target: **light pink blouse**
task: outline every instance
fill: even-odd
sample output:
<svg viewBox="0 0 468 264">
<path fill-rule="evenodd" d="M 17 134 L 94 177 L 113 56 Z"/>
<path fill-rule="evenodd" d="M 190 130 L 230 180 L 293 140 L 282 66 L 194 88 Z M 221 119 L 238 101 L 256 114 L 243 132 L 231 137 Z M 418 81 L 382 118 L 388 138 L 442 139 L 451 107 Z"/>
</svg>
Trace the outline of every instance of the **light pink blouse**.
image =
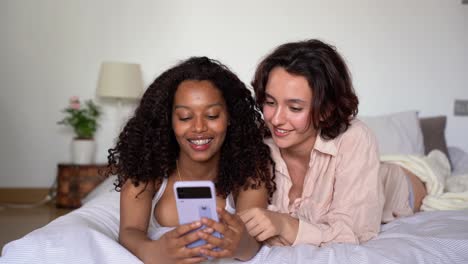
<svg viewBox="0 0 468 264">
<path fill-rule="evenodd" d="M 288 170 L 278 148 L 270 138 L 265 140 L 272 152 L 272 157 L 276 164 L 276 180 L 277 190 L 274 194 L 269 209 L 288 214 L 299 219 L 299 227 L 297 236 L 293 245 L 300 244 L 311 244 L 319 246 L 333 242 L 361 243 L 368 240 L 379 234 L 384 200 L 382 183 L 379 177 L 379 158 L 376 138 L 369 128 L 362 122 L 354 119 L 347 131 L 332 140 L 325 140 L 318 136 L 310 156 L 309 166 L 304 181 L 302 196 L 294 201 L 289 202 L 289 191 L 292 185 Z"/>
</svg>

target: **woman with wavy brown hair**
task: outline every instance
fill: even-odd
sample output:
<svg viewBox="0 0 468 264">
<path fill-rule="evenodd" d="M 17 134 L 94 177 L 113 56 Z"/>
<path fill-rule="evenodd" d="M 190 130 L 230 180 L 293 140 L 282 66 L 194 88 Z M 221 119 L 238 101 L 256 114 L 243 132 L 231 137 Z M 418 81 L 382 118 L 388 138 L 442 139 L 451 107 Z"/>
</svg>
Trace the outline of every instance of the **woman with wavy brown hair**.
<svg viewBox="0 0 468 264">
<path fill-rule="evenodd" d="M 119 239 L 121 244 L 146 263 L 198 263 L 209 257 L 219 258 L 228 257 L 244 260 L 252 258 L 260 247 L 259 243 L 249 235 L 241 219 L 235 213 L 255 207 L 265 208 L 274 190 L 271 172 L 272 161 L 268 147 L 263 142 L 264 123 L 249 90 L 227 67 L 216 61 L 203 57 L 194 57 L 182 62 L 161 74 L 147 89 L 134 115 L 125 126 L 119 137 L 115 148 L 109 150 L 109 161 L 110 173 L 118 175 L 117 189 L 121 191 L 121 211 Z M 181 180 L 209 180 L 215 183 L 217 205 L 220 223 L 205 218 L 192 224 L 179 225 L 173 188 L 174 183 Z M 207 240 L 207 245 L 193 248 L 185 246 L 199 239 Z M 215 231 L 224 235 L 221 239 L 210 234 Z M 205 224 L 207 229 L 190 232 Z"/>
<path fill-rule="evenodd" d="M 384 205 L 384 193 L 389 195 L 384 211 L 391 215 L 406 215 L 418 210 L 425 191 L 424 187 L 417 177 L 403 171 L 396 165 L 380 164 L 377 143 L 374 135 L 364 123 L 355 118 L 358 111 L 358 99 L 353 88 L 350 74 L 344 60 L 334 47 L 319 40 L 308 40 L 283 44 L 264 58 L 257 68 L 252 84 L 254 88 L 258 105 L 262 108 L 265 122 L 271 134 L 265 139 L 272 152 L 272 157 L 276 165 L 276 191 L 273 196 L 272 203 L 268 210 L 260 208 L 251 209 L 242 213 L 241 217 L 252 236 L 271 245 L 285 245 L 308 244 L 319 246 L 337 242 L 356 243 L 365 242 L 379 233 Z"/>
</svg>

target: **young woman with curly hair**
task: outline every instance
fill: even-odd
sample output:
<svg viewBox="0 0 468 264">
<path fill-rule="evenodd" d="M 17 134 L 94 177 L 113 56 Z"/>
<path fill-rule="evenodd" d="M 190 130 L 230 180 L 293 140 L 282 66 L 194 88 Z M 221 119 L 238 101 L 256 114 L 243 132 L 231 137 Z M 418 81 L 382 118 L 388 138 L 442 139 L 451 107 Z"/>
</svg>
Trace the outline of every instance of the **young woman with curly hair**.
<svg viewBox="0 0 468 264">
<path fill-rule="evenodd" d="M 377 143 L 374 135 L 364 123 L 355 118 L 358 111 L 358 98 L 355 93 L 347 66 L 334 47 L 319 40 L 310 40 L 284 44 L 278 47 L 261 62 L 257 68 L 252 84 L 254 88 L 258 105 L 262 107 L 265 121 L 271 133 L 266 140 L 272 152 L 272 157 L 276 165 L 276 182 L 277 190 L 273 196 L 272 204 L 268 210 L 261 208 L 251 209 L 242 213 L 241 217 L 252 236 L 271 245 L 284 245 L 309 244 L 318 246 L 337 242 L 358 243 L 366 241 L 377 235 L 380 229 L 384 200 L 386 200 L 384 215 L 404 215 L 413 210 L 418 211 L 425 190 L 423 185 L 415 175 L 406 174 L 397 165 L 385 164 L 380 165 Z M 411 200 L 410 192 L 414 193 L 413 208 L 408 207 Z M 404 187 L 412 184 L 413 189 Z M 385 190 L 381 180 L 385 182 Z"/>
<path fill-rule="evenodd" d="M 109 161 L 110 173 L 118 175 L 117 189 L 121 191 L 121 210 L 119 242 L 145 263 L 198 263 L 209 257 L 220 258 L 231 257 L 241 260 L 247 260 L 253 257 L 260 247 L 259 243 L 249 235 L 240 217 L 233 213 L 255 207 L 266 208 L 268 201 L 274 190 L 271 172 L 272 163 L 268 146 L 264 144 L 262 134 L 264 123 L 249 90 L 227 67 L 216 61 L 203 57 L 196 57 L 186 60 L 161 74 L 147 89 L 134 115 L 128 122 L 121 133 L 115 148 L 109 150 Z M 205 218 L 192 224 L 179 225 L 173 188 L 173 183 L 182 180 L 210 180 L 215 183 L 217 204 L 220 223 Z M 207 240 L 207 245 L 194 248 L 185 246 L 199 239 Z M 210 234 L 215 230 L 224 236 L 221 240 Z M 202 225 L 208 226 L 204 231 L 191 232 Z M 217 246 L 221 250 L 211 250 Z"/>
</svg>

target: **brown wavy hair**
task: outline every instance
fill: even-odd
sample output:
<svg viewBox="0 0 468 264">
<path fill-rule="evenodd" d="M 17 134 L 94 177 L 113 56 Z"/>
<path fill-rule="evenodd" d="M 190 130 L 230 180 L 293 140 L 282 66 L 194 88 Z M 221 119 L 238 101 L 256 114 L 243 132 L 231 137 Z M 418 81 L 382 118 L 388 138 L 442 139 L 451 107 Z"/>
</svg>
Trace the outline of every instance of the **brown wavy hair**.
<svg viewBox="0 0 468 264">
<path fill-rule="evenodd" d="M 313 97 L 311 112 L 311 119 L 313 127 L 321 130 L 321 137 L 325 139 L 333 139 L 347 130 L 350 125 L 350 121 L 357 115 L 359 101 L 353 87 L 350 73 L 341 55 L 337 52 L 335 47 L 318 40 L 310 40 L 288 43 L 281 45 L 263 59 L 257 68 L 252 84 L 256 97 L 256 101 L 260 108 L 265 102 L 265 91 L 270 72 L 276 67 L 281 67 L 291 74 L 302 76 L 306 78 L 312 91 Z"/>
<path fill-rule="evenodd" d="M 263 183 L 271 196 L 275 189 L 273 164 L 268 146 L 263 143 L 263 131 L 265 126 L 260 113 L 250 92 L 239 78 L 224 65 L 217 61 L 204 57 L 193 57 L 184 61 L 164 72 L 153 82 L 145 92 L 134 114 L 123 129 L 114 148 L 109 149 L 107 175 L 116 174 L 118 178 L 115 184 L 117 192 L 129 178 L 136 187 L 141 183 L 147 184 L 151 181 L 160 182 L 174 172 L 180 149 L 173 132 L 171 119 L 174 96 L 180 83 L 187 80 L 209 81 L 221 91 L 227 105 L 230 125 L 227 130 L 225 140 L 222 145 L 218 176 L 215 182 L 217 193 L 225 197 L 232 192 L 236 193 L 242 188 L 257 188 Z"/>
</svg>

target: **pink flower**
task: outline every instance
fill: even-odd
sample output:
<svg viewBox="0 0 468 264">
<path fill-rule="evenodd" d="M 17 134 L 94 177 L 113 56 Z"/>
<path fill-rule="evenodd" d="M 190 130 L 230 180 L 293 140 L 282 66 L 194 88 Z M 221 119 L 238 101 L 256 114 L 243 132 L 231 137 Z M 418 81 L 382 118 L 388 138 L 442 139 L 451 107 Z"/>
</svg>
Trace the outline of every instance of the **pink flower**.
<svg viewBox="0 0 468 264">
<path fill-rule="evenodd" d="M 80 109 L 80 105 L 79 101 L 75 102 L 74 102 L 70 104 L 70 108 L 75 109 L 73 110 L 78 110 Z"/>
<path fill-rule="evenodd" d="M 78 110 L 80 109 L 80 101 L 78 96 L 73 96 L 69 98 L 70 107 L 71 109 Z"/>
<path fill-rule="evenodd" d="M 71 98 L 70 96 L 69 103 L 71 104 L 75 103 L 79 103 L 79 97 L 77 96 L 72 96 Z"/>
</svg>

